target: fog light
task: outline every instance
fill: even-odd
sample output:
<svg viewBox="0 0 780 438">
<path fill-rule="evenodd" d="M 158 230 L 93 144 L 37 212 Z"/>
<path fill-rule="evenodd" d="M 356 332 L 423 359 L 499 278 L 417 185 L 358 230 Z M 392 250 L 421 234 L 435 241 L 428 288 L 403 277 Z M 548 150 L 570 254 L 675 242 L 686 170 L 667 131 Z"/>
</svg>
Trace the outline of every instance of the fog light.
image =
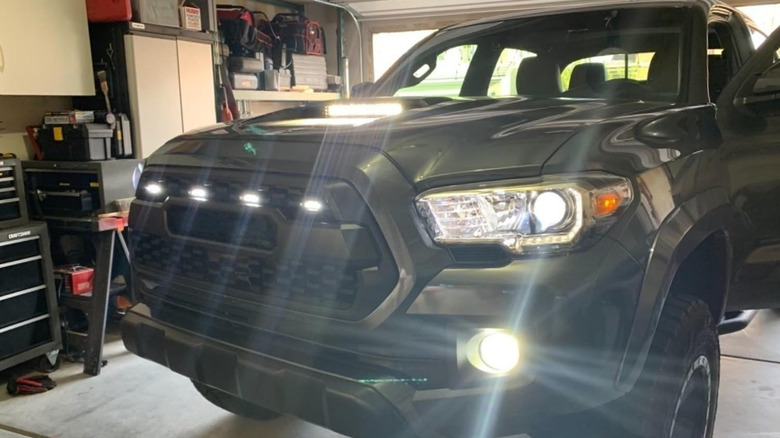
<svg viewBox="0 0 780 438">
<path fill-rule="evenodd" d="M 492 330 L 485 330 L 472 338 L 468 344 L 468 358 L 470 363 L 476 368 L 486 373 L 493 374 L 504 374 L 508 373 L 517 367 L 521 359 L 521 350 L 520 343 L 517 337 L 507 331 L 490 329 Z"/>
</svg>

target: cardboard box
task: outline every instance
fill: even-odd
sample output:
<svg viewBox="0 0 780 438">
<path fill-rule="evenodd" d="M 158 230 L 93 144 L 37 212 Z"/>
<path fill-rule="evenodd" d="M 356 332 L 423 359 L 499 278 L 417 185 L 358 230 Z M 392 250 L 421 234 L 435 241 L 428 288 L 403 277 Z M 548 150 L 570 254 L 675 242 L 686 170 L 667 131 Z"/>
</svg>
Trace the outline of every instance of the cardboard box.
<svg viewBox="0 0 780 438">
<path fill-rule="evenodd" d="M 202 31 L 201 13 L 200 8 L 193 6 L 185 5 L 180 7 L 180 19 L 181 27 L 189 30 Z"/>
</svg>

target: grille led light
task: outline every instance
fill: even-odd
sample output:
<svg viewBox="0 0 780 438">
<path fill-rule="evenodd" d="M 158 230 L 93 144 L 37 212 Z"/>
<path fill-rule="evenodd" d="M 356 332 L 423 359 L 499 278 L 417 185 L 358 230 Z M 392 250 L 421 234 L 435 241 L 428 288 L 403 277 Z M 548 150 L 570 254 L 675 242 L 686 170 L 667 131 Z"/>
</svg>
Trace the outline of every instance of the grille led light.
<svg viewBox="0 0 780 438">
<path fill-rule="evenodd" d="M 190 197 L 195 200 L 198 201 L 203 202 L 208 200 L 208 196 L 209 196 L 208 192 L 205 188 L 201 187 L 193 187 L 189 192 Z"/>
<path fill-rule="evenodd" d="M 323 208 L 324 206 L 322 202 L 318 200 L 308 199 L 310 200 L 305 200 L 302 204 L 303 209 L 309 212 L 314 213 L 320 212 Z"/>
<path fill-rule="evenodd" d="M 151 184 L 147 184 L 144 188 L 147 193 L 154 196 L 157 196 L 163 193 L 163 188 L 161 184 L 155 183 L 149 183 Z"/>
<path fill-rule="evenodd" d="M 248 206 L 257 208 L 261 206 L 262 202 L 262 197 L 256 193 L 248 192 L 241 195 L 240 199 L 242 203 Z"/>
</svg>

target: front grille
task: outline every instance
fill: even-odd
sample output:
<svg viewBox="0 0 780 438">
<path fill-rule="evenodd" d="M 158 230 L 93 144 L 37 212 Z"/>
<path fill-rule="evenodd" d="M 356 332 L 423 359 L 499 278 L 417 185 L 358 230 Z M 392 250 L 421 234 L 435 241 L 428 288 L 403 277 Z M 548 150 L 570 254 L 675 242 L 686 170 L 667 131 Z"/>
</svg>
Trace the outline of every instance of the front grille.
<svg viewBox="0 0 780 438">
<path fill-rule="evenodd" d="M 165 173 L 152 171 L 144 173 L 137 195 L 139 199 L 150 200 L 149 195 L 143 188 L 149 183 L 154 183 L 160 185 L 165 195 L 174 198 L 188 198 L 193 187 L 204 187 L 208 192 L 209 198 L 227 203 L 239 203 L 241 195 L 247 192 L 259 193 L 262 197 L 264 206 L 279 209 L 287 218 L 294 218 L 305 197 L 306 185 L 300 187 L 272 184 L 266 181 L 254 181 L 249 172 L 233 172 L 230 177 L 209 175 L 201 175 L 170 172 Z"/>
<path fill-rule="evenodd" d="M 275 222 L 267 216 L 262 214 L 255 214 L 252 210 L 240 212 L 212 210 L 207 208 L 176 206 L 169 206 L 167 210 L 167 224 L 172 234 L 180 236 L 187 236 L 200 239 L 266 250 L 270 250 L 276 247 L 278 232 Z"/>
<path fill-rule="evenodd" d="M 399 271 L 380 229 L 360 192 L 346 180 L 249 170 L 150 166 L 145 171 L 138 186 L 139 202 L 133 202 L 130 218 L 135 270 L 140 278 L 148 280 L 145 290 L 138 281 L 142 298 L 156 297 L 174 305 L 184 301 L 202 313 L 241 322 L 258 316 L 265 306 L 348 321 L 359 321 L 371 314 L 387 297 L 398 283 Z M 247 203 L 245 193 L 259 195 L 260 202 Z M 306 207 L 308 200 L 319 202 L 319 210 Z"/>
<path fill-rule="evenodd" d="M 345 264 L 322 261 L 264 259 L 257 254 L 238 249 L 228 250 L 207 245 L 166 238 L 141 232 L 133 232 L 132 239 L 135 265 L 141 269 L 149 269 L 170 278 L 188 280 L 206 284 L 213 293 L 258 301 L 291 302 L 331 309 L 347 310 L 353 305 L 361 282 L 358 271 L 349 267 Z"/>
</svg>

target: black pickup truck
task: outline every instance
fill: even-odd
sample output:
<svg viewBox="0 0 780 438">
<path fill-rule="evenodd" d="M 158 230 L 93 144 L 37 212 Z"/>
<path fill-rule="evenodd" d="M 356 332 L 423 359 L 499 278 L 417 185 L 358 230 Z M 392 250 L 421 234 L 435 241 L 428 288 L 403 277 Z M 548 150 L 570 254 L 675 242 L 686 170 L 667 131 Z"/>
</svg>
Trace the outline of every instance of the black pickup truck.
<svg viewBox="0 0 780 438">
<path fill-rule="evenodd" d="M 719 365 L 718 324 L 728 310 L 780 307 L 780 30 L 766 39 L 735 9 L 711 1 L 614 1 L 534 11 L 448 27 L 419 43 L 374 84 L 361 86 L 353 99 L 305 105 L 188 134 L 170 141 L 147 160 L 130 216 L 134 291 L 139 302 L 122 321 L 123 341 L 129 350 L 191 378 L 204 397 L 232 412 L 263 420 L 287 413 L 353 437 L 498 436 L 529 431 L 565 414 L 596 412 L 607 418 L 598 437 L 712 437 L 718 397 Z"/>
</svg>

